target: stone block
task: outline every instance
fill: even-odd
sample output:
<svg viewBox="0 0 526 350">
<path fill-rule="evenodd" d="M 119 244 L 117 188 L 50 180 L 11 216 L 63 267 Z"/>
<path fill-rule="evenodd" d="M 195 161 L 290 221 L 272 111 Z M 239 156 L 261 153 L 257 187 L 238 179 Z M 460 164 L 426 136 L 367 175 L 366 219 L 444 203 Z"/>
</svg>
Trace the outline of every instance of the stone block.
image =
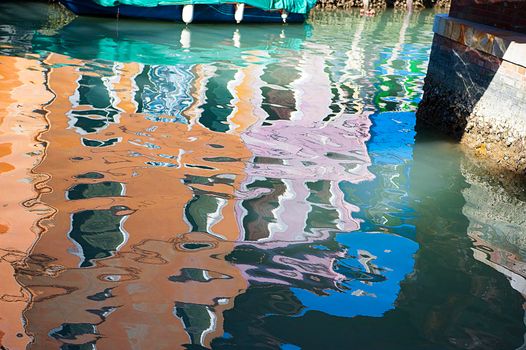
<svg viewBox="0 0 526 350">
<path fill-rule="evenodd" d="M 451 17 L 447 15 L 438 15 L 435 19 L 434 29 L 435 33 L 465 46 L 470 49 L 480 51 L 498 58 L 502 58 L 510 62 L 526 67 L 526 34 L 508 31 L 473 22 Z"/>
<path fill-rule="evenodd" d="M 467 30 L 464 34 L 467 40 L 460 42 L 436 33 L 433 41 L 428 71 L 424 86 L 424 95 L 417 112 L 417 126 L 426 125 L 431 126 L 451 135 L 472 148 L 481 143 L 491 143 L 492 151 L 487 153 L 487 157 L 494 159 L 499 165 L 518 172 L 526 172 L 526 162 L 518 161 L 525 155 L 526 135 L 526 67 L 507 60 L 492 54 L 497 46 L 505 44 L 505 40 L 495 41 L 496 37 L 480 35 L 476 29 L 471 32 Z M 510 137 L 515 141 L 511 146 L 508 141 Z M 452 29 L 455 25 L 445 23 Z"/>
</svg>

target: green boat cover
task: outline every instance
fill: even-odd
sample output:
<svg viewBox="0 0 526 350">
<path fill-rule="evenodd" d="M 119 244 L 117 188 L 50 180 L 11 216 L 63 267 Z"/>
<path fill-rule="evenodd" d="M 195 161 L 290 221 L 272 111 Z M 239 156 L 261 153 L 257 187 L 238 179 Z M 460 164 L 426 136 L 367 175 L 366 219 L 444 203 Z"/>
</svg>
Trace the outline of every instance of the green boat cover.
<svg viewBox="0 0 526 350">
<path fill-rule="evenodd" d="M 116 6 L 120 4 L 144 7 L 152 7 L 168 5 L 208 4 L 221 4 L 237 2 L 265 10 L 284 10 L 291 13 L 307 14 L 315 4 L 317 0 L 238 0 L 234 1 L 218 0 L 118 0 L 92 0 L 96 3 L 102 6 L 109 7 Z"/>
</svg>

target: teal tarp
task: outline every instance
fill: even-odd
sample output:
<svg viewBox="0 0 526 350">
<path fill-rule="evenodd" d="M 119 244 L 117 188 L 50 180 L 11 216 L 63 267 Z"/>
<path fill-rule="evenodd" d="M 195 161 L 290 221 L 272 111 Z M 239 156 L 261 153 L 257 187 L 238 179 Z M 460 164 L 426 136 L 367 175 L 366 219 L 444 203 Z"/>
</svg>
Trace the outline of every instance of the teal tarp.
<svg viewBox="0 0 526 350">
<path fill-rule="evenodd" d="M 115 6 L 119 4 L 128 5 L 147 7 L 151 7 L 167 5 L 207 4 L 221 4 L 237 2 L 242 3 L 265 10 L 284 10 L 291 13 L 297 13 L 304 14 L 308 13 L 315 4 L 317 0 L 241 0 L 237 1 L 213 0 L 118 0 L 92 0 L 96 3 L 102 6 L 109 7 Z"/>
</svg>

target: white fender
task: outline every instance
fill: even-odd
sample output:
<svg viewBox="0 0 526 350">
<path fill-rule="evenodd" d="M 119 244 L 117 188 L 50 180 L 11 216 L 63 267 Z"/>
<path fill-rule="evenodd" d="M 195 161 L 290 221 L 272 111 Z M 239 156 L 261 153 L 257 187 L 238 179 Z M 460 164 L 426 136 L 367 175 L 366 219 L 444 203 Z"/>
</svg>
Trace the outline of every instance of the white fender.
<svg viewBox="0 0 526 350">
<path fill-rule="evenodd" d="M 238 3 L 236 7 L 234 18 L 238 24 L 243 20 L 245 4 L 243 3 Z"/>
<path fill-rule="evenodd" d="M 284 10 L 283 9 L 281 16 L 281 17 L 283 21 L 283 23 L 286 23 L 286 21 L 288 17 L 288 13 Z"/>
<path fill-rule="evenodd" d="M 187 28 L 183 28 L 182 32 L 181 30 L 181 35 L 180 42 L 183 49 L 189 49 L 191 45 L 191 33 L 189 29 Z"/>
<path fill-rule="evenodd" d="M 191 23 L 193 21 L 194 9 L 194 5 L 184 5 L 182 12 L 182 20 L 187 24 Z"/>
</svg>

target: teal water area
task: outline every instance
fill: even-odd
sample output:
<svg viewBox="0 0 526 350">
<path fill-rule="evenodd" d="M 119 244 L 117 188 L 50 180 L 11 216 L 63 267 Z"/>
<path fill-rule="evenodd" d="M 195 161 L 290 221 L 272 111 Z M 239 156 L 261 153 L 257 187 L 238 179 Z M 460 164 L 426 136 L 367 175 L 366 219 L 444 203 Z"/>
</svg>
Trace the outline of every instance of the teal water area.
<svg viewBox="0 0 526 350">
<path fill-rule="evenodd" d="M 386 10 L 371 18 L 355 12 L 314 12 L 306 25 L 196 25 L 94 18 L 73 18 L 54 4 L 4 1 L 0 6 L 0 257 L 0 275 L 5 284 L 0 289 L 0 345 L 5 349 L 521 349 L 525 347 L 526 243 L 526 195 L 523 184 L 514 179 L 492 173 L 457 145 L 427 132 L 415 132 L 415 112 L 421 97 L 432 38 L 433 10 L 408 13 Z"/>
</svg>

